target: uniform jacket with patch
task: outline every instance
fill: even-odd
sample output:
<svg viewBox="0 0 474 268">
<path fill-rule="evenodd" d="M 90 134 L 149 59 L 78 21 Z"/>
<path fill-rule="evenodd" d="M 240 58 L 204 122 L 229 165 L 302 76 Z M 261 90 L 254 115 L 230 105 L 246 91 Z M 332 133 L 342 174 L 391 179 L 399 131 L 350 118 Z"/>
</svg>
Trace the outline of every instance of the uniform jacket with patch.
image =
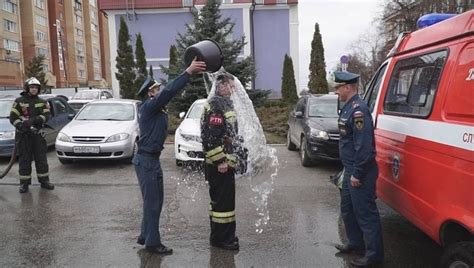
<svg viewBox="0 0 474 268">
<path fill-rule="evenodd" d="M 338 123 L 340 135 L 339 148 L 341 161 L 348 172 L 357 179 L 362 180 L 375 162 L 375 145 L 373 123 L 371 114 L 365 102 L 357 94 L 347 101 L 341 111 Z"/>
</svg>

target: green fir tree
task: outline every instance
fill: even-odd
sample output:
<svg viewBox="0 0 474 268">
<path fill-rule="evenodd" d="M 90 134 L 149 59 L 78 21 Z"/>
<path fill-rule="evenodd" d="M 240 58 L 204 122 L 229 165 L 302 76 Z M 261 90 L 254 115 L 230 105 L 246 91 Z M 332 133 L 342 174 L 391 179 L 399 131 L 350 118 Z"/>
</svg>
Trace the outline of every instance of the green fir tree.
<svg viewBox="0 0 474 268">
<path fill-rule="evenodd" d="M 311 93 L 318 94 L 328 94 L 328 84 L 326 78 L 326 67 L 324 55 L 324 50 L 318 23 L 316 23 L 313 38 L 311 45 L 312 49 L 311 54 L 311 59 L 309 69 L 310 72 L 309 77 L 308 87 Z"/>
<path fill-rule="evenodd" d="M 25 74 L 26 78 L 34 77 L 40 81 L 43 92 L 46 87 L 47 82 L 46 75 L 44 71 L 43 64 L 45 57 L 44 55 L 39 55 L 34 57 L 33 57 L 30 62 L 26 65 L 25 70 Z"/>
<path fill-rule="evenodd" d="M 153 78 L 153 68 L 151 64 L 149 67 L 149 76 Z"/>
<path fill-rule="evenodd" d="M 224 57 L 223 65 L 226 71 L 236 76 L 245 87 L 249 85 L 255 75 L 255 69 L 253 61 L 250 57 L 242 59 L 237 59 L 241 53 L 246 42 L 244 36 L 238 39 L 231 39 L 233 31 L 235 25 L 230 18 L 222 18 L 219 0 L 208 0 L 199 14 L 196 10 L 192 12 L 193 22 L 185 25 L 187 31 L 183 34 L 179 33 L 176 42 L 176 51 L 177 59 L 176 65 L 170 63 L 170 68 L 161 66 L 164 73 L 170 77 L 175 77 L 187 67 L 184 64 L 184 52 L 187 47 L 205 39 L 210 39 L 218 43 L 222 50 Z M 202 76 L 193 76 L 192 80 L 186 87 L 183 93 L 175 98 L 174 103 L 177 103 L 176 110 L 170 107 L 174 112 L 186 111 L 196 99 L 207 97 L 206 89 Z"/>
<path fill-rule="evenodd" d="M 295 77 L 294 70 L 292 58 L 285 54 L 283 67 L 282 78 L 281 93 L 282 91 L 282 99 L 287 102 L 292 104 L 296 103 L 297 99 L 298 99 L 297 90 L 295 79 Z"/>
<path fill-rule="evenodd" d="M 135 50 L 136 68 L 137 76 L 135 82 L 135 89 L 139 89 L 146 79 L 147 75 L 148 75 L 147 70 L 147 64 L 145 50 L 144 50 L 142 38 L 140 33 L 138 34 L 137 34 Z"/>
<path fill-rule="evenodd" d="M 117 72 L 115 73 L 116 77 L 119 82 L 120 90 L 120 94 L 122 98 L 134 99 L 136 94 L 137 89 L 135 86 L 135 80 L 136 76 L 134 68 L 133 51 L 130 41 L 128 27 L 123 17 L 121 17 L 120 22 L 120 26 L 118 39 L 118 44 L 116 62 Z"/>
</svg>

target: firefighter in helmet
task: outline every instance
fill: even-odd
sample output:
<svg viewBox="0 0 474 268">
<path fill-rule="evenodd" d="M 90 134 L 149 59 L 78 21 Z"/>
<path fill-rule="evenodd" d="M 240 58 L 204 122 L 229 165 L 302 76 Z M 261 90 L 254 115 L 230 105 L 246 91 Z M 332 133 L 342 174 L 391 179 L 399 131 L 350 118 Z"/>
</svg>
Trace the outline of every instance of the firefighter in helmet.
<svg viewBox="0 0 474 268">
<path fill-rule="evenodd" d="M 238 163 L 234 144 L 238 138 L 237 120 L 232 101 L 230 97 L 233 91 L 234 82 L 232 76 L 224 74 L 218 76 L 216 80 L 216 95 L 209 99 L 205 106 L 205 110 L 201 119 L 201 134 L 203 147 L 205 155 L 205 173 L 206 179 L 209 183 L 210 203 L 210 222 L 211 228 L 210 241 L 211 245 L 217 247 L 229 250 L 239 250 L 239 241 L 235 234 L 236 230 L 235 209 L 235 174 Z"/>
<path fill-rule="evenodd" d="M 46 152 L 47 154 L 47 145 L 42 133 L 43 126 L 51 116 L 49 105 L 46 101 L 38 97 L 41 87 L 40 81 L 33 76 L 25 81 L 24 90 L 14 102 L 11 109 L 10 116 L 10 122 L 16 129 L 16 133 L 15 137 L 16 143 L 16 150 L 19 156 L 19 163 L 20 193 L 27 193 L 29 185 L 31 184 L 31 163 L 33 159 L 35 160 L 36 172 L 41 188 L 49 190 L 53 190 L 54 186 L 49 180 L 48 166 Z"/>
</svg>

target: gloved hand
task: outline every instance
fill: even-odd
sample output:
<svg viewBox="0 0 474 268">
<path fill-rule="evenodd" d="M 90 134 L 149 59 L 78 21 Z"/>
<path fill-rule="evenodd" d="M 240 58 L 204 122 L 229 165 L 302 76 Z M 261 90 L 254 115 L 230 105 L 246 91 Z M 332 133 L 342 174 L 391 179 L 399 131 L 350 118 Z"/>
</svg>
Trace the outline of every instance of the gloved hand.
<svg viewBox="0 0 474 268">
<path fill-rule="evenodd" d="M 28 132 L 30 131 L 31 123 L 29 120 L 26 120 L 18 124 L 18 130 L 22 132 Z"/>
</svg>

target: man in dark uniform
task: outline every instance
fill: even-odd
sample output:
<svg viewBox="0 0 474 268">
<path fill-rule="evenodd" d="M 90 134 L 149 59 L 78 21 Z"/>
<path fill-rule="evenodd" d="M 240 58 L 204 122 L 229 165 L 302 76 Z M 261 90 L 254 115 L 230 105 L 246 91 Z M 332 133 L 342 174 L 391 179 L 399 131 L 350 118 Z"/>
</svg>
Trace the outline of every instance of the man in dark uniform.
<svg viewBox="0 0 474 268">
<path fill-rule="evenodd" d="M 210 225 L 211 229 L 210 240 L 211 245 L 217 247 L 229 250 L 239 250 L 239 245 L 238 239 L 235 235 L 236 230 L 235 209 L 235 170 L 238 164 L 238 160 L 234 151 L 235 144 L 238 138 L 237 133 L 238 133 L 236 116 L 230 97 L 233 91 L 234 82 L 232 76 L 226 74 L 217 76 L 215 95 L 206 103 L 204 112 L 201 121 L 201 133 L 203 149 L 205 154 L 205 175 L 209 185 L 210 201 Z"/>
<path fill-rule="evenodd" d="M 31 184 L 31 175 L 32 169 L 30 164 L 34 158 L 38 180 L 42 188 L 50 190 L 54 190 L 54 185 L 49 182 L 49 178 L 47 158 L 47 145 L 45 139 L 41 134 L 41 130 L 51 115 L 48 102 L 38 97 L 41 88 L 41 84 L 34 76 L 25 81 L 24 90 L 14 102 L 12 106 L 9 119 L 11 124 L 15 126 L 16 130 L 15 141 L 16 139 L 16 150 L 19 156 L 19 161 L 20 193 L 27 193 L 29 185 Z"/>
<path fill-rule="evenodd" d="M 163 149 L 163 145 L 168 133 L 168 116 L 165 107 L 174 96 L 183 89 L 190 80 L 191 75 L 204 72 L 206 70 L 206 66 L 204 62 L 194 60 L 186 70 L 174 80 L 168 83 L 164 89 L 160 90 L 161 84 L 149 77 L 144 83 L 137 94 L 145 100 L 141 103 L 139 121 L 140 135 L 138 143 L 138 151 L 133 160 L 143 199 L 143 216 L 140 236 L 138 237 L 137 242 L 142 245 L 146 245 L 146 250 L 159 254 L 172 254 L 172 249 L 162 244 L 159 229 L 159 220 L 163 203 L 163 175 L 159 158 Z"/>
<path fill-rule="evenodd" d="M 375 202 L 376 196 L 375 192 L 378 169 L 375 159 L 375 143 L 372 117 L 366 104 L 358 95 L 358 83 L 359 75 L 347 72 L 334 72 L 336 93 L 345 104 L 341 111 L 338 124 L 340 135 L 339 148 L 341 160 L 345 168 L 341 196 L 341 211 L 349 243 L 335 246 L 340 252 L 361 254 L 365 251 L 365 256 L 352 260 L 351 263 L 356 266 L 365 266 L 375 263 L 381 263 L 384 259 L 382 231 L 379 213 Z M 364 246 L 364 237 L 368 245 Z"/>
</svg>

